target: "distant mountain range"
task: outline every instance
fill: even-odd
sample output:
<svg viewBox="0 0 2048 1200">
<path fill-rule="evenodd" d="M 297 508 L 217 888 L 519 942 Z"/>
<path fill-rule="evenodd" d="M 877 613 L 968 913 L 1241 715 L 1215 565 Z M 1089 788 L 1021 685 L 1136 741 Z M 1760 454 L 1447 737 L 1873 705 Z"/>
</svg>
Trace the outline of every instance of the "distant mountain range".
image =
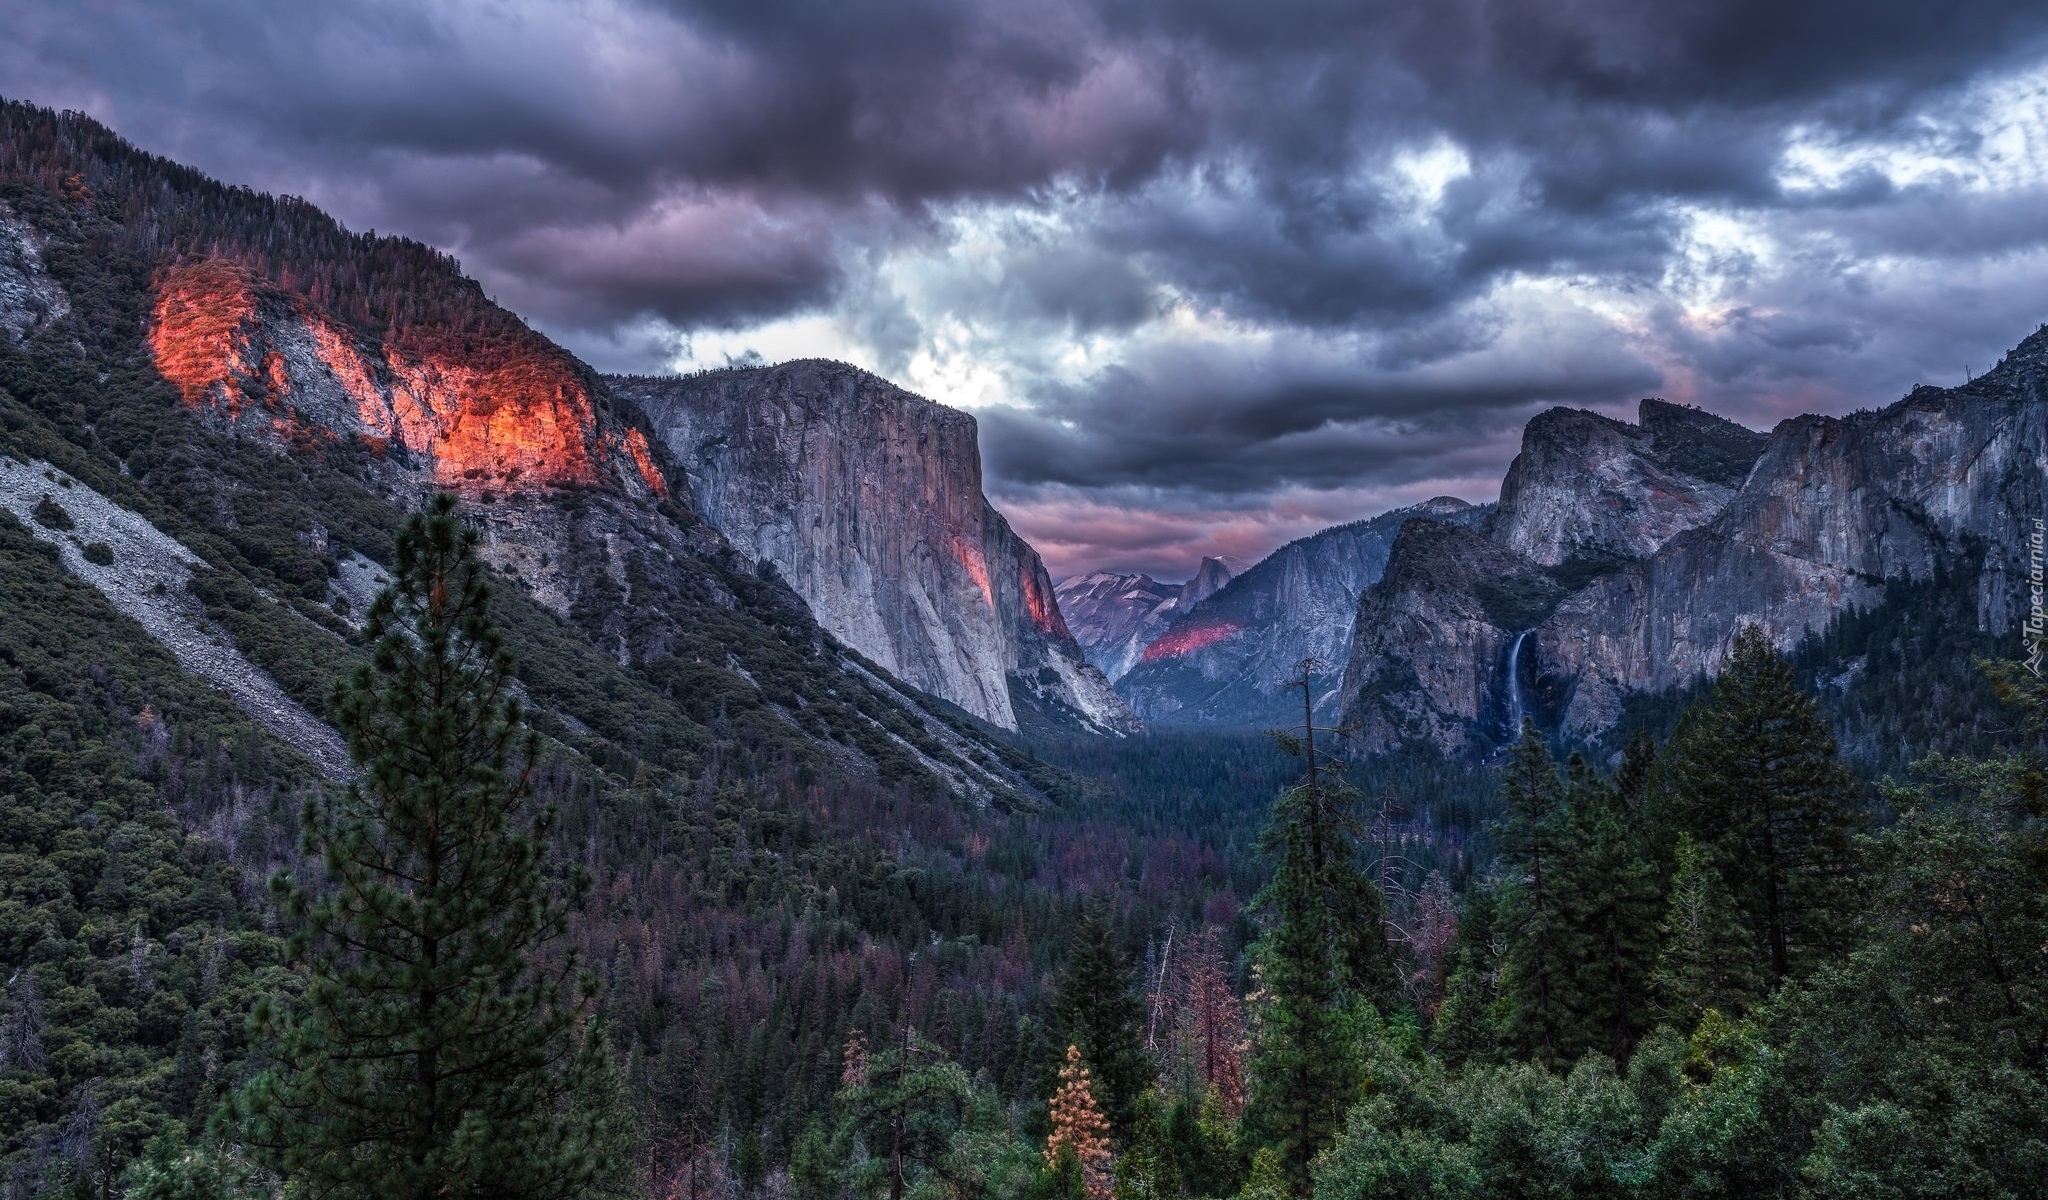
<svg viewBox="0 0 2048 1200">
<path fill-rule="evenodd" d="M 1227 557 L 1204 557 L 1193 577 L 1180 584 L 1162 583 L 1148 575 L 1098 571 L 1066 579 L 1055 588 L 1062 614 L 1089 658 L 1114 682 L 1135 667 L 1145 650 L 1178 617 L 1220 589 L 1249 566 L 1243 560 Z"/>
<path fill-rule="evenodd" d="M 1325 664 L 1327 685 L 1317 695 L 1317 712 L 1333 718 L 1338 710 L 1338 682 L 1351 646 L 1353 618 L 1364 590 L 1380 577 L 1398 531 L 1409 521 L 1422 518 L 1477 524 L 1491 509 L 1442 496 L 1419 505 L 1331 528 L 1286 544 L 1177 616 L 1140 652 L 1138 662 L 1118 680 L 1118 690 L 1142 719 L 1163 726 L 1260 727 L 1299 721 L 1298 701 L 1290 701 L 1283 686 L 1297 662 L 1312 657 Z"/>
</svg>

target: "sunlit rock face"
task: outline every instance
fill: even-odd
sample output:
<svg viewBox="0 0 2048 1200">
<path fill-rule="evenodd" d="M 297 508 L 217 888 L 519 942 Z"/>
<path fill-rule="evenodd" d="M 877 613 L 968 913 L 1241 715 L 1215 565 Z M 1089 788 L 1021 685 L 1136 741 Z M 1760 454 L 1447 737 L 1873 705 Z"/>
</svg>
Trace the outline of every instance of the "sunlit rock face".
<svg viewBox="0 0 2048 1200">
<path fill-rule="evenodd" d="M 744 555 L 774 567 L 833 635 L 898 677 L 1005 729 L 1041 723 L 1116 733 L 1136 728 L 1136 720 L 1071 637 L 1042 561 L 983 496 L 976 425 L 972 417 L 900 390 L 883 379 L 843 364 L 808 359 L 761 369 L 719 371 L 686 378 L 611 378 L 612 393 L 638 405 L 687 478 L 692 505 Z"/>
<path fill-rule="evenodd" d="M 1248 567 L 1242 560 L 1205 556 L 1194 576 L 1180 584 L 1160 583 L 1148 575 L 1097 571 L 1063 580 L 1056 589 L 1059 606 L 1073 635 L 1088 657 L 1113 683 L 1131 670 L 1176 617 L 1213 594 Z"/>
<path fill-rule="evenodd" d="M 1118 689 L 1143 720 L 1162 725 L 1253 727 L 1300 722 L 1299 698 L 1284 689 L 1296 663 L 1311 656 L 1325 664 L 1324 684 L 1318 688 L 1317 710 L 1324 718 L 1336 714 L 1340 673 L 1350 653 L 1353 624 L 1362 592 L 1382 575 L 1398 531 L 1409 521 L 1423 517 L 1463 527 L 1477 526 L 1493 509 L 1441 496 L 1422 504 L 1320 532 L 1282 547 L 1199 602 L 1189 605 L 1144 649 L 1137 664 L 1118 681 Z"/>
<path fill-rule="evenodd" d="M 188 406 L 217 414 L 238 429 L 267 435 L 301 450 L 325 440 L 353 439 L 432 487 L 511 493 L 564 488 L 603 488 L 660 498 L 668 489 L 641 432 L 611 417 L 597 401 L 590 380 L 572 358 L 539 336 L 484 345 L 384 344 L 360 336 L 301 298 L 265 286 L 247 270 L 228 261 L 208 260 L 166 268 L 157 281 L 148 340 L 160 372 L 178 387 Z"/>
<path fill-rule="evenodd" d="M 1512 687 L 1524 688 L 1541 721 L 1573 737 L 1594 737 L 1614 725 L 1630 693 L 1661 691 L 1718 670 L 1740 626 L 1755 623 L 1785 650 L 1851 606 L 1876 604 L 1887 580 L 1923 579 L 1981 556 L 1978 608 L 1981 629 L 2015 628 L 2022 606 L 2027 530 L 2044 509 L 2044 478 L 2048 478 L 2048 330 L 2027 339 L 1994 370 L 1957 389 L 1922 388 L 1886 408 L 1838 419 L 1806 415 L 1780 423 L 1743 469 L 1746 441 L 1701 414 L 1646 404 L 1637 432 L 1586 414 L 1546 414 L 1532 423 L 1504 490 L 1500 516 L 1488 526 L 1493 551 L 1510 557 L 1468 577 L 1403 562 L 1404 555 L 1443 554 L 1442 546 L 1398 544 L 1385 581 L 1363 598 L 1344 688 L 1346 721 L 1358 724 L 1368 751 L 1422 740 L 1452 752 L 1484 751 L 1502 744 Z M 1396 588 L 1396 580 L 1426 578 L 1433 607 L 1466 616 L 1427 627 L 1411 615 L 1424 588 Z M 1656 424 L 1680 421 L 1680 460 L 1659 449 Z M 1514 667 L 1501 645 L 1525 630 L 1528 642 Z"/>
</svg>

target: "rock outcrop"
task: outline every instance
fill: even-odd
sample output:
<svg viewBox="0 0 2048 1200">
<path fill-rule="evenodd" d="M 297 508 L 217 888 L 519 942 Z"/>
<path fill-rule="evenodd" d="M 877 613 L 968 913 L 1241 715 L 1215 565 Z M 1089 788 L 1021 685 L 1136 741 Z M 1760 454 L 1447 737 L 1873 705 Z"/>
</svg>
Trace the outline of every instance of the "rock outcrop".
<svg viewBox="0 0 2048 1200">
<path fill-rule="evenodd" d="M 226 260 L 208 259 L 167 268 L 156 282 L 149 341 L 159 369 L 193 408 L 213 411 L 241 430 L 267 434 L 282 445 L 304 447 L 337 437 L 354 439 L 433 486 L 467 491 L 605 488 L 658 498 L 668 491 L 641 431 L 611 415 L 584 367 L 545 339 L 530 333 L 482 345 L 448 346 L 411 339 L 373 342 L 297 296 L 266 285 L 247 269 Z"/>
<path fill-rule="evenodd" d="M 1313 656 L 1329 666 L 1329 686 L 1318 698 L 1318 712 L 1332 716 L 1338 707 L 1338 674 L 1350 653 L 1353 621 L 1362 592 L 1381 577 L 1398 532 L 1410 521 L 1423 517 L 1469 528 L 1484 520 L 1493 509 L 1442 496 L 1422 504 L 1325 530 L 1287 544 L 1178 617 L 1144 649 L 1138 664 L 1120 680 L 1117 688 L 1143 720 L 1164 725 L 1266 726 L 1299 719 L 1283 687 L 1297 662 Z"/>
<path fill-rule="evenodd" d="M 1923 387 L 1889 407 L 1838 418 L 1803 416 L 1780 423 L 1745 470 L 1751 439 L 1719 427 L 1716 418 L 1646 401 L 1636 432 L 1587 414 L 1548 413 L 1531 423 L 1488 540 L 1512 560 L 1493 563 L 1497 579 L 1435 577 L 1431 605 L 1476 616 L 1429 630 L 1393 618 L 1417 605 L 1421 590 L 1398 582 L 1428 573 L 1401 560 L 1438 548 L 1398 545 L 1386 579 L 1360 603 L 1356 644 L 1345 678 L 1345 712 L 1374 751 L 1422 738 L 1449 752 L 1489 751 L 1507 736 L 1503 715 L 1523 693 L 1546 722 L 1571 737 L 1592 738 L 1613 725 L 1631 693 L 1660 691 L 1717 671 L 1738 628 L 1754 623 L 1785 649 L 1850 606 L 1877 603 L 1888 580 L 1919 580 L 1968 563 L 1977 574 L 1979 625 L 1989 631 L 2015 627 L 2024 610 L 2025 536 L 2044 509 L 2044 477 L 2048 477 L 2048 329 L 2027 339 L 1992 371 L 1954 390 Z M 1527 643 L 1511 664 L 1500 645 L 1525 633 Z M 1482 601 L 1505 587 L 1515 602 L 1505 608 Z M 1659 424 L 1680 430 L 1676 436 L 1659 449 Z"/>
<path fill-rule="evenodd" d="M 69 298 L 43 263 L 43 237 L 5 203 L 0 201 L 0 332 L 15 342 L 61 318 L 70 310 Z"/>
<path fill-rule="evenodd" d="M 717 371 L 685 378 L 612 378 L 611 391 L 641 408 L 659 441 L 681 466 L 695 510 L 748 558 L 773 567 L 835 637 L 903 680 L 1004 729 L 1040 724 L 1116 733 L 1137 729 L 1136 719 L 1071 637 L 1043 563 L 982 494 L 977 428 L 972 416 L 910 394 L 867 372 L 839 363 L 805 359 L 768 368 Z"/>
<path fill-rule="evenodd" d="M 1765 447 L 1766 436 L 1697 409 L 1648 398 L 1640 403 L 1638 423 L 1633 425 L 1584 410 L 1556 408 L 1539 415 L 1525 429 L 1521 451 L 1508 470 L 1489 532 L 1496 542 L 1542 566 L 1590 569 L 1645 557 L 1680 532 L 1705 524 L 1727 504 Z"/>
<path fill-rule="evenodd" d="M 1072 577 L 1056 585 L 1055 593 L 1068 627 L 1088 658 L 1114 683 L 1135 666 L 1148 646 L 1180 615 L 1209 597 L 1249 567 L 1239 559 L 1204 556 L 1194 576 L 1180 584 L 1160 583 L 1148 575 L 1098 571 Z"/>
</svg>

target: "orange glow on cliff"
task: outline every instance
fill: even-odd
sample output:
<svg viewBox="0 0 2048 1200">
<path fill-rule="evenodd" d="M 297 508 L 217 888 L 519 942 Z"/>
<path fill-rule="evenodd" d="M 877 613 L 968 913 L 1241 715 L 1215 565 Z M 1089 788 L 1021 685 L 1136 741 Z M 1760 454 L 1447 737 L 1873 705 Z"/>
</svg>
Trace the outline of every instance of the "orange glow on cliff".
<svg viewBox="0 0 2048 1200">
<path fill-rule="evenodd" d="M 971 545 L 964 539 L 956 535 L 951 539 L 950 546 L 953 555 L 977 586 L 990 607 L 994 608 L 992 583 L 980 547 Z"/>
<path fill-rule="evenodd" d="M 1026 567 L 1021 576 L 1021 588 L 1026 605 L 1034 625 L 1042 632 L 1050 636 L 1063 638 L 1069 636 L 1061 614 L 1054 599 L 1045 592 L 1041 574 Z"/>
<path fill-rule="evenodd" d="M 353 427 L 323 432 L 358 437 L 380 455 L 394 442 L 429 461 L 436 485 L 459 489 L 605 486 L 634 469 L 651 492 L 663 498 L 670 492 L 640 431 L 603 431 L 592 396 L 573 360 L 537 335 L 500 337 L 472 344 L 400 338 L 400 345 L 369 344 L 304 301 L 268 292 L 246 269 L 219 259 L 170 268 L 158 281 L 149 342 L 159 369 L 192 407 L 221 406 L 231 421 L 241 418 L 245 384 L 262 395 L 264 407 L 278 412 L 305 390 L 303 350 L 295 360 L 279 349 L 302 335 L 325 370 L 350 403 Z M 264 426 L 292 449 L 309 445 L 304 413 Z M 265 295 L 275 304 L 258 309 Z"/>
<path fill-rule="evenodd" d="M 1191 653 L 1222 642 L 1241 630 L 1243 626 L 1233 622 L 1213 621 L 1173 629 L 1147 647 L 1141 657 L 1141 662 L 1150 662 Z"/>
<path fill-rule="evenodd" d="M 670 493 L 665 479 L 653 461 L 645 436 L 636 428 L 628 428 L 625 437 L 625 444 L 644 481 L 656 497 L 666 499 Z"/>
<path fill-rule="evenodd" d="M 226 404 L 232 416 L 240 411 L 241 397 L 236 378 L 246 372 L 251 336 L 256 326 L 257 308 L 252 282 L 246 272 L 226 262 L 212 260 L 170 268 L 159 279 L 149 341 L 159 371 L 178 388 L 186 404 L 196 408 L 213 401 Z"/>
</svg>

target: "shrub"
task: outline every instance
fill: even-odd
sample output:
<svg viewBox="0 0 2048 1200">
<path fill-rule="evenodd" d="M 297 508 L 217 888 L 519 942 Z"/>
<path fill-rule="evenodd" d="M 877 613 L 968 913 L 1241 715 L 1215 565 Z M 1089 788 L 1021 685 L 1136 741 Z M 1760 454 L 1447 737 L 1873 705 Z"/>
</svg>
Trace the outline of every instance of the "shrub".
<svg viewBox="0 0 2048 1200">
<path fill-rule="evenodd" d="M 51 529 L 66 530 L 73 528 L 75 523 L 67 511 L 49 495 L 45 494 L 34 509 L 32 514 L 37 523 Z"/>
</svg>

